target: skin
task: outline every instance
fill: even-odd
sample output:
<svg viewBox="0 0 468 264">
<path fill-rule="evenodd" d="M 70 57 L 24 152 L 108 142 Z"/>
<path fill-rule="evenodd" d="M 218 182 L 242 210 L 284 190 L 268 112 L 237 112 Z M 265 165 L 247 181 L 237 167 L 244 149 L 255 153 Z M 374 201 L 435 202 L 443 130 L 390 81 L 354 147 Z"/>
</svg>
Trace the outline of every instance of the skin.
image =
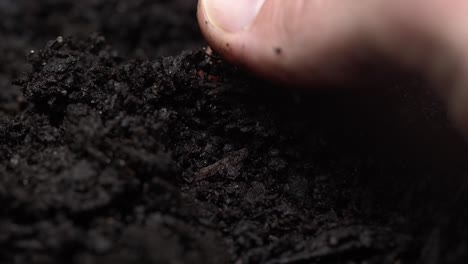
<svg viewBox="0 0 468 264">
<path fill-rule="evenodd" d="M 324 83 L 337 86 L 359 78 L 357 69 L 376 60 L 384 59 L 394 65 L 416 71 L 428 79 L 446 104 L 449 116 L 462 134 L 468 139 L 468 15 L 468 0 L 361 0 L 357 1 L 335 0 L 265 0 L 262 5 L 248 0 L 237 0 L 253 6 L 244 14 L 231 5 L 224 7 L 221 0 L 199 0 L 198 19 L 202 32 L 213 49 L 230 61 L 246 68 L 262 77 L 287 84 L 312 88 L 317 83 Z M 254 16 L 249 21 L 243 15 Z M 236 25 L 240 20 L 244 25 Z M 225 0 L 233 3 L 237 1 Z"/>
</svg>

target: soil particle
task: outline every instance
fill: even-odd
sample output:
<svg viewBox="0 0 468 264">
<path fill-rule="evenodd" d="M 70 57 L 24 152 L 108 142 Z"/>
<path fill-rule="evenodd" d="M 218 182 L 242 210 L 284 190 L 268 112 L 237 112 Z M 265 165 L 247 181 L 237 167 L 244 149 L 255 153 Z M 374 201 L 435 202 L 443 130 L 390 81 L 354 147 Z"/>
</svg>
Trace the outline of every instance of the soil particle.
<svg viewBox="0 0 468 264">
<path fill-rule="evenodd" d="M 244 148 L 240 150 L 232 152 L 227 154 L 226 157 L 208 166 L 201 169 L 195 173 L 195 180 L 198 181 L 206 179 L 214 176 L 218 174 L 222 174 L 233 179 L 238 176 L 242 167 L 242 162 L 247 158 L 248 154 L 248 150 Z"/>
</svg>

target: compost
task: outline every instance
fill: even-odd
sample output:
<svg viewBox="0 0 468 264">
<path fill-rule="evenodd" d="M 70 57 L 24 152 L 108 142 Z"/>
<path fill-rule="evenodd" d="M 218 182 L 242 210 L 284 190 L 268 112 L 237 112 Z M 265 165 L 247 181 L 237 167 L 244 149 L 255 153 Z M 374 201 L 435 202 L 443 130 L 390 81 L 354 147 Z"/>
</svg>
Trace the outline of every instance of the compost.
<svg viewBox="0 0 468 264">
<path fill-rule="evenodd" d="M 134 0 L 0 0 L 0 263 L 265 263 L 272 264 L 307 263 L 465 263 L 468 258 L 467 196 L 468 148 L 446 119 L 443 109 L 417 77 L 404 74 L 386 76 L 371 88 L 349 87 L 332 91 L 318 87 L 307 90 L 276 86 L 257 79 L 208 52 L 199 32 L 195 16 L 196 1 Z"/>
</svg>

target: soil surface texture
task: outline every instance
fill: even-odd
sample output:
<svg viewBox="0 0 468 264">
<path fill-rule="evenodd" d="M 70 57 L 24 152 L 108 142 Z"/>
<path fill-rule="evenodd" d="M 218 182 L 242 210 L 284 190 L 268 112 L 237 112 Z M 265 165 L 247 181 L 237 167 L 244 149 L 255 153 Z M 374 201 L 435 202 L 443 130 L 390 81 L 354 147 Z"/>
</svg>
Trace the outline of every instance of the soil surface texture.
<svg viewBox="0 0 468 264">
<path fill-rule="evenodd" d="M 196 1 L 182 0 L 0 0 L 0 263 L 232 263 L 237 264 L 260 263 L 276 264 L 309 263 L 466 263 L 468 256 L 467 201 L 468 147 L 447 122 L 443 109 L 418 78 L 402 74 L 388 76 L 371 88 L 332 92 L 319 89 L 307 91 L 275 86 L 252 77 L 205 50 L 195 19 Z"/>
</svg>

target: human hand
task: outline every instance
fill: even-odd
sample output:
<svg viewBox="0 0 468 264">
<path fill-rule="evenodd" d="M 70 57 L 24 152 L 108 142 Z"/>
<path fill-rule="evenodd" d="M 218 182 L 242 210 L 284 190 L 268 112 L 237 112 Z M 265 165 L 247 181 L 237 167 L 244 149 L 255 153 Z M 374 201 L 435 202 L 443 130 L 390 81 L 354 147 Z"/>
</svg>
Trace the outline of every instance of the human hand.
<svg viewBox="0 0 468 264">
<path fill-rule="evenodd" d="M 441 97 L 446 103 L 449 114 L 455 125 L 468 137 L 468 18 L 468 1 L 460 0 L 395 0 L 391 1 L 379 0 L 344 1 L 339 0 L 199 0 L 198 18 L 203 33 L 213 49 L 230 61 L 243 66 L 261 76 L 288 84 L 307 86 L 317 83 L 339 84 L 359 78 L 359 66 L 377 58 L 385 58 L 400 66 L 422 73 L 434 86 Z"/>
</svg>

